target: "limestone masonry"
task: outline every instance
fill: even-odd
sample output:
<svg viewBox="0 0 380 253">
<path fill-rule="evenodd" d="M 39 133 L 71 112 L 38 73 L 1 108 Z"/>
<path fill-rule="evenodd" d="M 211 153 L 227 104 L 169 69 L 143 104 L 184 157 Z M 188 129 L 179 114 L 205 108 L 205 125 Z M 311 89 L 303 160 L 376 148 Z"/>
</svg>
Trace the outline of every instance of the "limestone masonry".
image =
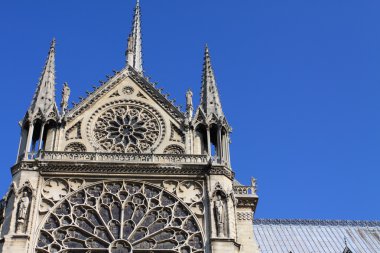
<svg viewBox="0 0 380 253">
<path fill-rule="evenodd" d="M 205 48 L 200 103 L 194 108 L 192 91 L 186 92 L 186 108 L 184 113 L 144 75 L 142 53 L 140 5 L 138 1 L 134 13 L 132 30 L 128 38 L 125 67 L 110 76 L 78 103 L 69 108 L 70 87 L 65 83 L 62 92 L 62 99 L 58 105 L 55 96 L 55 63 L 56 43 L 52 40 L 45 66 L 29 108 L 20 124 L 21 132 L 17 163 L 11 168 L 12 181 L 8 192 L 0 203 L 0 253 L 133 253 L 285 253 L 338 252 L 380 252 L 380 227 L 378 223 L 363 223 L 359 231 L 353 225 L 343 229 L 337 229 L 323 230 L 321 225 L 312 225 L 309 220 L 305 224 L 292 221 L 260 220 L 253 226 L 253 217 L 258 201 L 256 190 L 256 180 L 252 178 L 250 186 L 244 186 L 235 180 L 230 161 L 230 134 L 232 130 L 223 112 L 208 47 Z"/>
<path fill-rule="evenodd" d="M 231 129 L 223 113 L 208 48 L 205 49 L 201 89 L 202 94 L 199 106 L 194 109 L 191 90 L 186 93 L 186 112 L 183 112 L 145 77 L 143 69 L 140 18 L 140 7 L 138 2 L 134 14 L 132 31 L 129 36 L 126 54 L 126 66 L 112 76 L 70 109 L 68 105 L 70 89 L 68 84 L 64 84 L 61 102 L 58 107 L 55 97 L 55 39 L 51 43 L 45 66 L 30 106 L 21 122 L 21 135 L 17 162 L 12 169 L 13 180 L 9 191 L 1 204 L 1 217 L 0 252 L 109 252 L 132 253 L 175 252 L 186 253 L 231 252 L 251 253 L 258 251 L 254 238 L 252 221 L 258 198 L 256 194 L 254 180 L 251 186 L 234 185 L 234 174 L 230 166 L 229 146 Z"/>
</svg>

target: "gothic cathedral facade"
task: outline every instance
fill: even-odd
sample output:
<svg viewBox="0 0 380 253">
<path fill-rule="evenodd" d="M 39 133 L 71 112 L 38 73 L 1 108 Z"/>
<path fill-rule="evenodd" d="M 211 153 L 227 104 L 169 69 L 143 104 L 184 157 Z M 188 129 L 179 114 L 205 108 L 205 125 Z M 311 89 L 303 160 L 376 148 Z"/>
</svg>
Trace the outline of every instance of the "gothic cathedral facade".
<svg viewBox="0 0 380 253">
<path fill-rule="evenodd" d="M 9 191 L 0 204 L 0 252 L 53 253 L 87 253 L 91 252 L 118 253 L 253 253 L 258 251 L 253 232 L 253 216 L 258 201 L 254 179 L 251 186 L 242 186 L 234 180 L 234 173 L 231 168 L 229 147 L 231 129 L 223 112 L 208 49 L 205 49 L 201 89 L 201 101 L 198 107 L 193 109 L 192 92 L 186 92 L 186 111 L 183 112 L 146 78 L 143 71 L 140 18 L 140 6 L 137 2 L 126 54 L 126 66 L 103 82 L 78 103 L 69 109 L 68 104 L 71 89 L 65 84 L 62 93 L 62 101 L 58 106 L 55 97 L 55 39 L 51 43 L 46 63 L 31 104 L 20 124 L 21 132 L 17 163 L 11 168 L 12 181 Z"/>
</svg>

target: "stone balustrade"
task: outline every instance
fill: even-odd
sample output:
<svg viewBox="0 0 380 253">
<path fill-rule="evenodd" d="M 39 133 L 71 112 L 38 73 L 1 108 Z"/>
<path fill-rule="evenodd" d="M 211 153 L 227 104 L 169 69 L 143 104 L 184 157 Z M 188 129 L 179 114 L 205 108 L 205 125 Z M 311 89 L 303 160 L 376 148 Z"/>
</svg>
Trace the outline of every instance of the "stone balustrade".
<svg viewBox="0 0 380 253">
<path fill-rule="evenodd" d="M 23 158 L 26 160 L 33 160 L 35 159 L 43 161 L 80 161 L 84 162 L 88 161 L 107 162 L 139 163 L 167 164 L 208 164 L 208 157 L 205 155 L 172 154 L 143 154 L 121 153 L 108 153 L 86 152 L 70 152 L 48 151 L 41 151 L 36 154 L 29 154 Z"/>
<path fill-rule="evenodd" d="M 256 195 L 256 191 L 255 187 L 251 186 L 234 186 L 233 189 L 234 189 L 234 193 L 237 195 Z"/>
</svg>

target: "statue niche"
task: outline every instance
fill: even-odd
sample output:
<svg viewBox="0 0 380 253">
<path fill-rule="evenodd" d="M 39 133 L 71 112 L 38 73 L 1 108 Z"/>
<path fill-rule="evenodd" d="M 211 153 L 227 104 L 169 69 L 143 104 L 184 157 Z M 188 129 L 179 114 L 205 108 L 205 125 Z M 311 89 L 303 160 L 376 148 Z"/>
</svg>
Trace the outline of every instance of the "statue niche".
<svg viewBox="0 0 380 253">
<path fill-rule="evenodd" d="M 218 190 L 216 191 L 215 191 L 213 199 L 214 199 L 213 204 L 214 208 L 215 225 L 218 237 L 225 237 L 227 233 L 226 234 L 227 208 L 226 202 L 227 203 L 226 198 L 227 200 L 226 195 L 223 191 L 219 190 Z"/>
<path fill-rule="evenodd" d="M 25 233 L 27 228 L 27 224 L 29 219 L 29 213 L 30 209 L 31 195 L 32 195 L 30 189 L 25 188 L 22 192 L 22 195 L 18 203 L 17 208 L 16 233 Z"/>
</svg>

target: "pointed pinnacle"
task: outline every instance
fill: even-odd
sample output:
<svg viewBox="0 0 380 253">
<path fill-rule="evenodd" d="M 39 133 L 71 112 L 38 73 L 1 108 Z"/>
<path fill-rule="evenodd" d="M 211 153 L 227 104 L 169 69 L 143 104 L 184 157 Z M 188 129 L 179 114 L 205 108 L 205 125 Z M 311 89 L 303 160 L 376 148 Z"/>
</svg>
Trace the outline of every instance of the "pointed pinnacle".
<svg viewBox="0 0 380 253">
<path fill-rule="evenodd" d="M 29 110 L 31 114 L 36 114 L 40 111 L 42 111 L 42 114 L 49 113 L 49 110 L 53 109 L 55 101 L 55 38 L 53 38 L 51 42 L 47 58 L 46 59 L 44 67 L 39 79 L 36 90 L 31 103 Z"/>
<path fill-rule="evenodd" d="M 56 40 L 54 36 L 51 42 L 50 47 L 51 48 L 55 48 L 56 42 Z"/>
<path fill-rule="evenodd" d="M 129 35 L 128 40 L 128 44 L 126 54 L 126 61 L 128 65 L 132 67 L 138 72 L 143 75 L 143 69 L 142 48 L 141 21 L 141 17 L 139 1 L 137 1 L 136 6 L 134 10 L 134 14 L 133 19 L 131 32 Z"/>
<path fill-rule="evenodd" d="M 217 87 L 214 73 L 211 62 L 211 58 L 209 54 L 209 49 L 206 43 L 204 54 L 204 58 L 202 78 L 201 101 L 200 105 L 204 112 L 208 115 L 213 113 L 219 116 L 223 116 L 223 112 L 221 107 L 220 98 Z"/>
</svg>

